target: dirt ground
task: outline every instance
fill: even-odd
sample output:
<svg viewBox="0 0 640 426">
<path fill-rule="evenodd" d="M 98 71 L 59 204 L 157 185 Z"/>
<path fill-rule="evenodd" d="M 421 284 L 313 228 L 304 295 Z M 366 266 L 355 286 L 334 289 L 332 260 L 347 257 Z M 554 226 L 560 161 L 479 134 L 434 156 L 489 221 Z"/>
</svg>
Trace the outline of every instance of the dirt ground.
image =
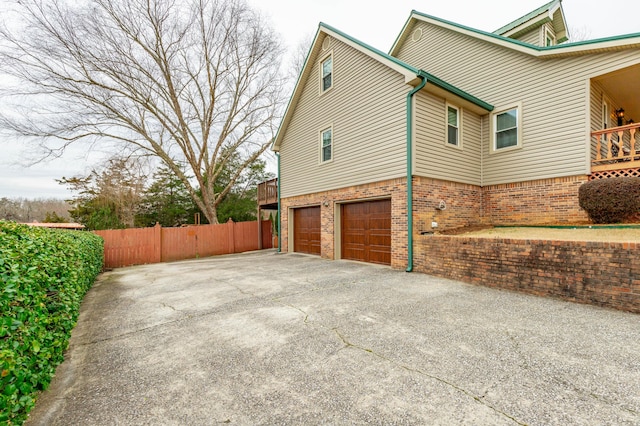
<svg viewBox="0 0 640 426">
<path fill-rule="evenodd" d="M 566 228 L 522 227 L 482 227 L 462 228 L 442 233 L 445 234 L 466 237 L 528 239 L 559 240 L 588 241 L 629 242 L 640 242 L 640 226 L 629 228 L 620 228 L 597 226 L 594 225 L 590 228 L 586 227 Z"/>
</svg>

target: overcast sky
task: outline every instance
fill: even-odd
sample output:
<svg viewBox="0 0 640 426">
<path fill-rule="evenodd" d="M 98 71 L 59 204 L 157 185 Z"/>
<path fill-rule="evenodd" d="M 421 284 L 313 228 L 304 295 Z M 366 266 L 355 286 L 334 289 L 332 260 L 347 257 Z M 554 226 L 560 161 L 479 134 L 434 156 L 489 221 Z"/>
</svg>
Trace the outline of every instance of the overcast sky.
<svg viewBox="0 0 640 426">
<path fill-rule="evenodd" d="M 414 10 L 485 31 L 493 31 L 544 4 L 547 0 L 462 0 L 438 1 L 392 0 L 383 7 L 374 6 L 375 2 L 367 0 L 248 0 L 251 5 L 262 12 L 281 35 L 289 49 L 294 49 L 302 40 L 315 34 L 319 22 L 324 22 L 382 51 L 388 51 L 410 14 Z M 87 172 L 91 165 L 85 152 L 79 148 L 56 160 L 27 168 L 20 165 L 25 160 L 25 154 L 13 141 L 1 141 L 0 146 L 0 197 L 24 197 L 28 198 L 49 197 L 67 198 L 70 194 L 53 180 L 64 176 L 68 177 Z M 640 0 L 623 0 L 611 2 L 600 0 L 563 0 L 563 7 L 569 28 L 593 38 L 640 32 Z"/>
</svg>

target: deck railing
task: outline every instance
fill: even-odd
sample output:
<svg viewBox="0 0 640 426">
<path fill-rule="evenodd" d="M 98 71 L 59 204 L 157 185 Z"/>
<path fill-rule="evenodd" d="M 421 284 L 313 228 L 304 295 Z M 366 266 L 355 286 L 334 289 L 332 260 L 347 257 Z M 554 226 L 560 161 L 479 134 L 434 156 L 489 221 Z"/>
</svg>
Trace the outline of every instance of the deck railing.
<svg viewBox="0 0 640 426">
<path fill-rule="evenodd" d="M 624 168 L 624 169 L 640 167 L 640 122 L 626 125 L 591 132 L 591 136 L 596 139 L 596 153 L 595 158 L 592 162 L 592 171 L 612 170 Z"/>
<path fill-rule="evenodd" d="M 258 185 L 257 193 L 258 205 L 275 204 L 278 202 L 277 183 L 277 178 L 276 178 L 260 183 Z"/>
</svg>

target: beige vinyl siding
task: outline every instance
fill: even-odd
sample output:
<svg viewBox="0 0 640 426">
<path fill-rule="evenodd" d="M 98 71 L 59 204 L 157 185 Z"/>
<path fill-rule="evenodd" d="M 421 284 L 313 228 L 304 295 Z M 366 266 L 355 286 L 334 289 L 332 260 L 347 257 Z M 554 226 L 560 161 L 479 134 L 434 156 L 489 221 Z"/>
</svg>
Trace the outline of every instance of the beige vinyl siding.
<svg viewBox="0 0 640 426">
<path fill-rule="evenodd" d="M 538 27 L 529 32 L 524 34 L 517 38 L 521 41 L 533 45 L 540 46 L 540 39 L 541 29 L 542 28 Z"/>
<path fill-rule="evenodd" d="M 400 177 L 406 175 L 406 116 L 405 97 L 412 87 L 405 84 L 403 76 L 336 39 L 332 39 L 330 50 L 312 54 L 309 65 L 313 66 L 288 126 L 285 131 L 280 148 L 281 164 L 281 197 L 289 197 Z M 320 96 L 319 76 L 320 68 L 319 63 L 329 51 L 333 52 L 333 88 Z M 332 161 L 320 164 L 320 131 L 331 126 L 333 131 Z"/>
<path fill-rule="evenodd" d="M 400 48 L 397 55 L 400 59 L 435 75 L 499 108 L 521 102 L 523 123 L 522 130 L 522 148 L 503 152 L 490 152 L 491 136 L 482 143 L 483 164 L 482 169 L 483 185 L 489 185 L 590 173 L 586 160 L 590 146 L 587 120 L 589 116 L 588 81 L 593 77 L 636 63 L 640 60 L 640 49 L 551 59 L 541 59 L 433 25 L 419 22 L 424 34 L 419 42 L 406 42 Z"/>
<path fill-rule="evenodd" d="M 414 175 L 471 184 L 480 185 L 480 179 L 481 157 L 480 153 L 481 141 L 480 128 L 481 130 L 480 118 L 477 114 L 462 108 L 460 116 L 461 148 L 446 144 L 447 129 L 446 118 L 446 100 L 420 91 L 416 96 L 414 140 Z M 453 101 L 451 105 L 458 107 Z"/>
</svg>

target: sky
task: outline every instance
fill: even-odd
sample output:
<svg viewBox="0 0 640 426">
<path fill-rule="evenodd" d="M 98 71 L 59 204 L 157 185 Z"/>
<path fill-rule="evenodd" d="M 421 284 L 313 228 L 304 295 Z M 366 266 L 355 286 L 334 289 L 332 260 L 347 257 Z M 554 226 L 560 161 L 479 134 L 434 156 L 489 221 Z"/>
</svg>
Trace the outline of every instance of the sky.
<svg viewBox="0 0 640 426">
<path fill-rule="evenodd" d="M 330 25 L 357 39 L 383 51 L 388 52 L 410 14 L 414 10 L 481 30 L 492 31 L 545 4 L 547 0 L 459 0 L 455 1 L 411 0 L 393 0 L 383 7 L 373 6 L 374 1 L 368 0 L 247 0 L 251 6 L 262 13 L 281 36 L 288 50 L 293 51 L 303 40 L 312 38 L 320 22 Z M 30 167 L 25 167 L 28 151 L 15 141 L 3 140 L 0 144 L 0 197 L 49 198 L 69 198 L 71 194 L 54 180 L 64 176 L 69 177 L 87 173 L 99 156 L 79 147 L 52 161 L 38 163 Z M 562 4 L 568 26 L 577 33 L 584 34 L 590 39 L 640 32 L 640 0 L 622 0 L 610 3 L 602 0 L 564 0 Z"/>
</svg>

